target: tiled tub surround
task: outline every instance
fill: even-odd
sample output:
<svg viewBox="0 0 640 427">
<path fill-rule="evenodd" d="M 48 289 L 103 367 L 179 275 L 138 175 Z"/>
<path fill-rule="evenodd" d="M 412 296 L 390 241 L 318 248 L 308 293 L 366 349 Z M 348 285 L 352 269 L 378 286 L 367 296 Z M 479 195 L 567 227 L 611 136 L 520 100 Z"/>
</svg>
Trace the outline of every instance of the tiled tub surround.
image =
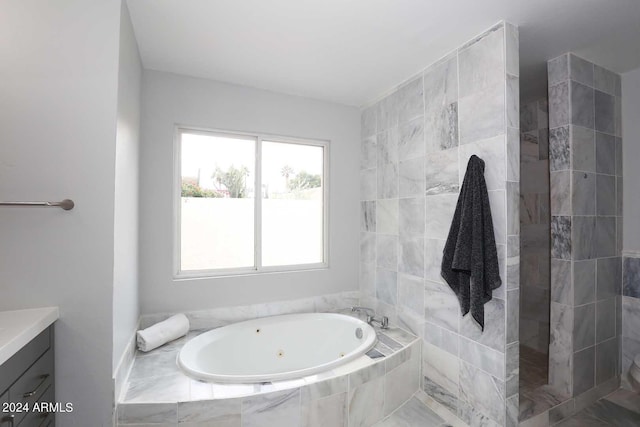
<svg viewBox="0 0 640 427">
<path fill-rule="evenodd" d="M 295 380 L 256 384 L 219 384 L 196 381 L 186 376 L 178 369 L 175 361 L 182 344 L 200 332 L 194 331 L 187 336 L 148 353 L 138 353 L 128 380 L 127 392 L 117 407 L 118 426 L 138 425 L 187 426 L 263 427 L 314 426 L 369 427 L 388 416 L 413 396 L 419 388 L 421 341 L 416 337 L 396 327 L 384 331 L 378 330 L 378 342 L 373 350 L 357 359 L 327 372 Z"/>
<path fill-rule="evenodd" d="M 548 105 L 547 98 L 522 104 L 520 110 L 520 173 L 522 178 L 520 182 L 520 224 L 521 230 L 520 251 L 521 273 L 520 289 L 521 293 L 520 310 L 520 345 L 548 355 L 549 338 L 550 270 L 549 229 L 550 223 L 549 188 Z M 547 371 L 547 361 L 540 367 Z"/>
<path fill-rule="evenodd" d="M 621 356 L 622 386 L 628 390 L 632 390 L 635 386 L 635 391 L 640 392 L 640 385 L 632 385 L 628 374 L 630 366 L 633 361 L 634 357 L 640 354 L 640 253 L 625 253 L 623 259 L 623 268 L 622 325 L 622 358 Z"/>
<path fill-rule="evenodd" d="M 619 384 L 619 346 L 621 331 L 621 263 L 620 254 L 622 230 L 621 205 L 622 173 L 621 162 L 622 144 L 620 128 L 620 76 L 571 54 L 566 54 L 548 62 L 550 136 L 549 140 L 551 227 L 551 331 L 549 377 L 551 398 L 548 403 L 539 405 L 529 415 L 536 415 L 530 423 L 556 422 L 616 389 Z"/>
<path fill-rule="evenodd" d="M 363 304 L 375 307 L 402 327 L 423 338 L 421 387 L 431 400 L 470 425 L 517 425 L 518 405 L 519 225 L 519 134 L 518 29 L 509 24 L 499 24 L 443 58 L 375 104 L 362 111 L 361 175 L 361 235 L 360 286 Z M 442 253 L 468 160 L 474 153 L 486 162 L 485 174 L 492 212 L 503 285 L 495 291 L 493 300 L 485 305 L 485 329 L 484 334 L 470 316 L 462 318 L 457 298 L 440 276 Z"/>
</svg>

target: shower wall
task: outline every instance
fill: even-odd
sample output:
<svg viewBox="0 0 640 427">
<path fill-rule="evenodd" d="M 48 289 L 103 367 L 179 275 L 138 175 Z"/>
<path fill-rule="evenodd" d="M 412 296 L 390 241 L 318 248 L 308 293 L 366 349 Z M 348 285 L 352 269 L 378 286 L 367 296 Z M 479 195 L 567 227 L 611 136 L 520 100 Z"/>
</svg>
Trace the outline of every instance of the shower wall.
<svg viewBox="0 0 640 427">
<path fill-rule="evenodd" d="M 571 54 L 566 54 L 548 62 L 549 90 L 551 229 L 551 306 L 550 383 L 563 394 L 581 400 L 596 399 L 619 386 L 621 293 L 622 191 L 621 83 L 619 75 Z"/>
<path fill-rule="evenodd" d="M 520 252 L 521 274 L 520 286 L 521 290 L 520 319 L 520 344 L 548 355 L 549 339 L 550 268 L 549 235 L 550 212 L 549 207 L 549 188 L 548 105 L 547 98 L 522 104 L 520 108 L 520 137 L 521 169 L 520 196 L 521 247 Z"/>
<path fill-rule="evenodd" d="M 402 327 L 423 338 L 421 387 L 436 404 L 442 406 L 469 424 L 517 425 L 518 407 L 519 193 L 519 70 L 517 29 L 509 24 L 500 24 L 448 55 L 390 94 L 362 112 L 361 170 L 360 174 L 361 218 L 360 286 L 363 304 L 372 306 Z M 485 305 L 485 331 L 481 331 L 469 315 L 462 318 L 457 298 L 440 276 L 442 253 L 468 160 L 473 153 L 486 161 L 485 173 L 491 205 L 503 285 L 494 292 L 494 299 Z"/>
</svg>

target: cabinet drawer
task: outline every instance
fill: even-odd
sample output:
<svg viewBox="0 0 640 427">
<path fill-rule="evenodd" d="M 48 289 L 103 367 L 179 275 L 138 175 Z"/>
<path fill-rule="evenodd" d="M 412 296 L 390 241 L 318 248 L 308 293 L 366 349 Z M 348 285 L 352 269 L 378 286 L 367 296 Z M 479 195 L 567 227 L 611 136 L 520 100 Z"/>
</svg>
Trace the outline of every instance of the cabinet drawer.
<svg viewBox="0 0 640 427">
<path fill-rule="evenodd" d="M 50 348 L 52 336 L 51 337 L 52 326 L 42 332 L 4 363 L 0 367 L 0 393 L 4 392 L 37 360 Z"/>
<path fill-rule="evenodd" d="M 32 408 L 34 403 L 40 399 L 49 388 L 53 391 L 53 378 L 54 368 L 53 351 L 50 349 L 17 380 L 9 389 L 9 398 L 12 403 L 28 403 L 28 407 Z M 20 425 L 21 421 L 28 413 L 15 413 L 15 424 Z"/>
<path fill-rule="evenodd" d="M 32 410 L 33 406 L 30 406 L 30 410 L 20 422 L 15 425 L 18 427 L 53 427 L 55 422 L 54 419 L 55 415 L 53 413 L 45 412 L 35 412 Z M 38 402 L 53 402 L 54 398 L 53 385 L 50 385 L 42 395 Z"/>
</svg>

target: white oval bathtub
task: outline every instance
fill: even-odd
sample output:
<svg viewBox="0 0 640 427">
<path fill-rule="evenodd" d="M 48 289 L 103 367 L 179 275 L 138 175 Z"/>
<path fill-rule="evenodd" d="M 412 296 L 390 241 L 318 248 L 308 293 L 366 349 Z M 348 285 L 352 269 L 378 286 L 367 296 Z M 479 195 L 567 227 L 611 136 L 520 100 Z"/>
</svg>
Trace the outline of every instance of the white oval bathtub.
<svg viewBox="0 0 640 427">
<path fill-rule="evenodd" d="M 188 375 L 200 380 L 230 383 L 255 383 L 282 380 L 303 377 L 327 370 L 356 358 L 370 350 L 376 343 L 376 333 L 370 325 L 358 319 L 345 315 L 326 313 L 311 313 L 275 316 L 246 321 L 218 328 L 197 336 L 184 345 L 177 358 L 178 366 Z"/>
</svg>

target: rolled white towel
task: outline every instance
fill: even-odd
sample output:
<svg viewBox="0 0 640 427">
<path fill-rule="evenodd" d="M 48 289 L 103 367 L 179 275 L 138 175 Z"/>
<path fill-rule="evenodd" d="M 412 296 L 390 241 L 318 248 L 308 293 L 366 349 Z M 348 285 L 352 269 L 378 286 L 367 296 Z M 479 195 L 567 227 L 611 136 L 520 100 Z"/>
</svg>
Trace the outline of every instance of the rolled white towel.
<svg viewBox="0 0 640 427">
<path fill-rule="evenodd" d="M 178 314 L 143 330 L 137 331 L 137 346 L 142 352 L 147 352 L 161 346 L 166 343 L 181 337 L 187 334 L 189 330 L 189 322 L 187 317 L 183 314 Z"/>
</svg>

